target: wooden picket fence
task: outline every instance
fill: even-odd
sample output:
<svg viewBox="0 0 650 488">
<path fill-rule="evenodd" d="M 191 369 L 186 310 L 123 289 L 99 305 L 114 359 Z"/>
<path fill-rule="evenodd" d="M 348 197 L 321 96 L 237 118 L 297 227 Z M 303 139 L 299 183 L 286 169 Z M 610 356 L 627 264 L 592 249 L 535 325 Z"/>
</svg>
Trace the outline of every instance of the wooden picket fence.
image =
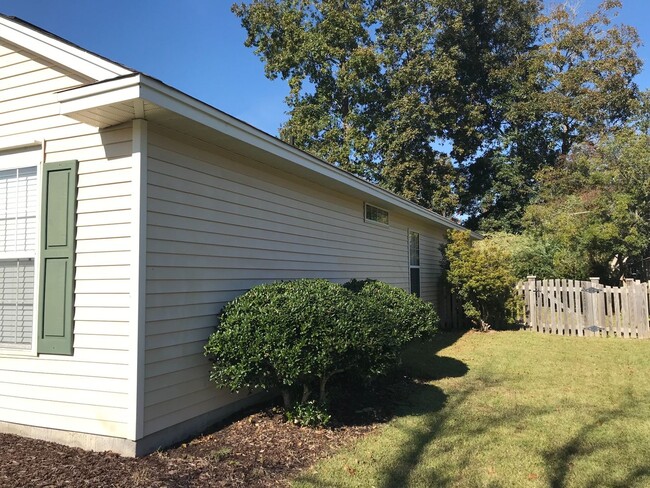
<svg viewBox="0 0 650 488">
<path fill-rule="evenodd" d="M 519 283 L 515 289 L 523 299 L 523 308 L 520 312 L 519 317 L 526 327 L 536 332 L 572 336 L 600 336 L 626 338 L 650 338 L 649 315 L 649 284 L 629 279 L 625 280 L 621 287 L 604 286 L 600 284 L 598 278 L 593 278 L 589 281 L 579 281 L 562 279 L 550 280 L 538 280 L 533 275 L 526 280 Z"/>
<path fill-rule="evenodd" d="M 452 330 L 463 329 L 467 327 L 467 321 L 463 311 L 461 302 L 456 296 L 452 294 L 450 289 L 445 286 L 441 286 L 438 298 L 438 311 L 440 319 L 440 328 L 444 330 Z"/>
</svg>

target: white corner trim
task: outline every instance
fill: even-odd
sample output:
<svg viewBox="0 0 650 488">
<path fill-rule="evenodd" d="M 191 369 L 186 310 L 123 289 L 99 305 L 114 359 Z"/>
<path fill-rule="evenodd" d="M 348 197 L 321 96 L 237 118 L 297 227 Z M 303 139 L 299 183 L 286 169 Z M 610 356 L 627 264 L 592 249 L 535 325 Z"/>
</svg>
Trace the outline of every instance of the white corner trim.
<svg viewBox="0 0 650 488">
<path fill-rule="evenodd" d="M 147 163 L 148 159 L 147 148 L 147 121 L 136 118 L 133 122 L 132 135 L 132 238 L 130 288 L 130 337 L 129 386 L 128 425 L 129 439 L 136 441 L 144 436 L 144 376 L 146 292 L 146 228 L 147 206 Z"/>
<path fill-rule="evenodd" d="M 0 17 L 0 38 L 5 39 L 10 42 L 42 56 L 98 81 L 132 73 L 132 71 L 84 50 L 48 35 L 8 18 Z"/>
</svg>

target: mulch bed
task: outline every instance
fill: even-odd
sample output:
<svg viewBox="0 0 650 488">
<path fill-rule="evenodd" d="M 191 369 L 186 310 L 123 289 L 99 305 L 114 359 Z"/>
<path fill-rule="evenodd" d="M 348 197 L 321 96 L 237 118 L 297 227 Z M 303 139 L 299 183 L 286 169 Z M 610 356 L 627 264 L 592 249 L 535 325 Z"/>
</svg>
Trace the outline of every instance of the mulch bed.
<svg viewBox="0 0 650 488">
<path fill-rule="evenodd" d="M 89 452 L 52 443 L 0 433 L 0 487 L 245 487 L 266 487 L 287 486 L 290 479 L 322 458 L 375 429 L 389 418 L 396 399 L 405 394 L 406 381 L 402 379 L 371 393 L 365 392 L 356 399 L 347 398 L 345 402 L 338 403 L 347 407 L 336 411 L 332 425 L 327 428 L 302 428 L 285 421 L 277 408 L 269 407 L 259 410 L 223 426 L 217 430 L 178 446 L 137 459 L 126 458 L 112 453 Z"/>
</svg>

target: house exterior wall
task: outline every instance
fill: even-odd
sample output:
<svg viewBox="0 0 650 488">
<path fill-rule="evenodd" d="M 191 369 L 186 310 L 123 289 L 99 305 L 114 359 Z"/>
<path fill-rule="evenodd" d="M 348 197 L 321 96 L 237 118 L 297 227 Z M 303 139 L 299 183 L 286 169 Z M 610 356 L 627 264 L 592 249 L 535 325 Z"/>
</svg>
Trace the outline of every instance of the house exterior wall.
<svg viewBox="0 0 650 488">
<path fill-rule="evenodd" d="M 144 391 L 144 435 L 149 436 L 174 425 L 225 407 L 238 400 L 237 396 L 216 389 L 208 380 L 209 363 L 203 356 L 204 344 L 216 325 L 216 315 L 226 303 L 257 284 L 281 280 L 316 277 L 342 282 L 355 278 L 373 278 L 409 289 L 408 230 L 420 232 L 422 297 L 435 302 L 437 278 L 440 274 L 440 246 L 445 230 L 395 212 L 390 212 L 390 226 L 364 221 L 364 200 L 330 190 L 306 180 L 265 166 L 263 161 L 252 161 L 191 138 L 150 124 L 148 136 L 145 368 Z"/>
<path fill-rule="evenodd" d="M 74 352 L 73 356 L 36 355 L 34 351 L 18 352 L 0 348 L 0 430 L 22 433 L 21 424 L 41 428 L 131 439 L 135 437 L 133 426 L 134 392 L 131 372 L 135 366 L 130 344 L 134 333 L 131 317 L 132 302 L 129 293 L 133 264 L 132 248 L 132 130 L 130 125 L 101 131 L 60 115 L 55 92 L 92 81 L 61 68 L 42 58 L 6 43 L 0 45 L 0 151 L 16 146 L 16 141 L 44 141 L 37 161 L 40 176 L 43 153 L 47 162 L 78 160 L 74 308 Z"/>
</svg>

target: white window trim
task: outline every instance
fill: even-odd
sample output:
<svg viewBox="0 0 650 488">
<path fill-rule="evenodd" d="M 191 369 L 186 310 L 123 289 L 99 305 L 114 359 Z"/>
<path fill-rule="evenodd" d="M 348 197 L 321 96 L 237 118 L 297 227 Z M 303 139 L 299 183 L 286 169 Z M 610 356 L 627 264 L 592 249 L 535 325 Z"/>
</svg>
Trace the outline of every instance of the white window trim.
<svg viewBox="0 0 650 488">
<path fill-rule="evenodd" d="M 42 184 L 41 178 L 45 156 L 45 146 L 44 142 L 40 142 L 28 141 L 26 144 L 0 147 L 0 153 L 17 152 L 21 149 L 26 149 L 37 146 L 41 146 L 40 157 L 36 160 L 25 160 L 18 163 L 0 163 L 0 170 L 18 169 L 28 167 L 36 167 L 36 187 L 37 197 L 36 208 L 37 208 L 35 225 L 37 230 L 36 235 L 35 252 L 26 257 L 24 253 L 14 253 L 8 255 L 10 256 L 34 258 L 34 276 L 33 319 L 31 344 L 29 348 L 12 348 L 0 346 L 0 357 L 37 357 L 37 351 L 38 325 L 39 308 L 38 291 L 40 279 L 40 256 L 41 238 L 39 229 L 41 228 Z"/>
<path fill-rule="evenodd" d="M 368 223 L 373 225 L 377 225 L 381 226 L 385 228 L 390 226 L 390 212 L 386 209 L 372 203 L 364 202 L 363 209 L 363 218 L 365 223 Z M 380 222 L 366 218 L 367 212 L 367 206 L 373 207 L 386 212 L 387 214 L 387 218 L 388 222 L 386 223 Z"/>
<path fill-rule="evenodd" d="M 421 296 L 422 289 L 421 262 L 421 248 L 420 244 L 421 238 L 421 232 L 408 228 L 407 231 L 407 248 L 408 250 L 407 255 L 408 273 L 409 293 L 413 293 L 412 287 L 411 274 L 411 269 L 419 269 L 419 295 Z M 418 261 L 419 265 L 411 265 L 411 233 L 415 233 L 418 234 L 418 254 L 419 252 Z"/>
</svg>

